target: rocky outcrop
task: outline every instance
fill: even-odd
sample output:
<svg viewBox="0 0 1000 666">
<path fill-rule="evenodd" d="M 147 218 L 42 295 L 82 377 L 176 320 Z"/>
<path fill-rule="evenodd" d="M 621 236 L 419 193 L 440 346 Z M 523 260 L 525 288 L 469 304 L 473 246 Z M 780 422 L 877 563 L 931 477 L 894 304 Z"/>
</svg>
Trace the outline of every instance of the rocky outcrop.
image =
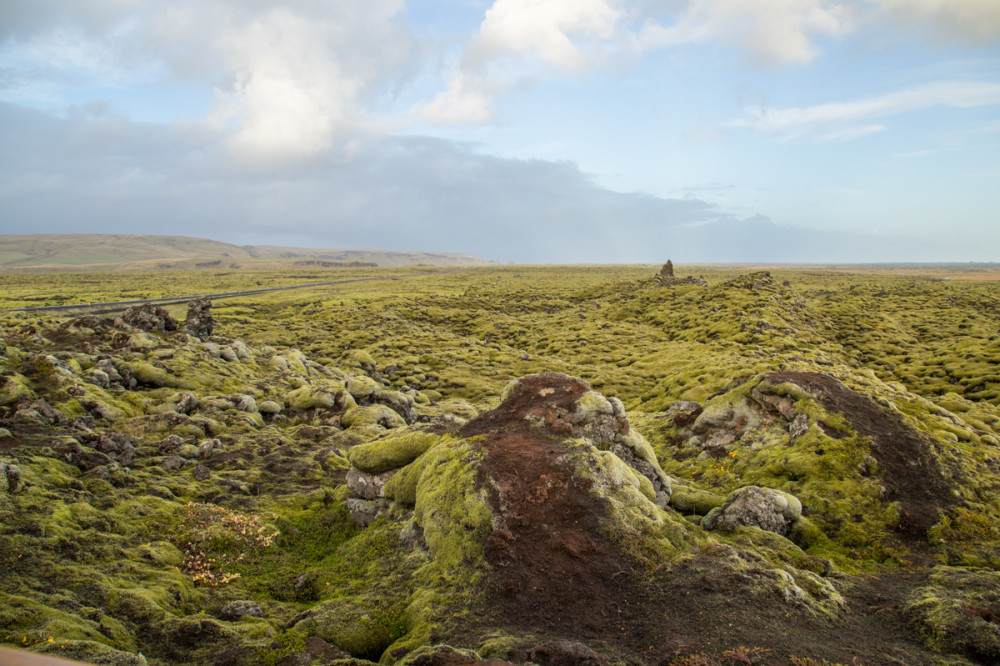
<svg viewBox="0 0 1000 666">
<path fill-rule="evenodd" d="M 211 313 L 212 302 L 207 296 L 189 301 L 187 315 L 184 324 L 184 328 L 189 334 L 199 338 L 204 339 L 211 337 L 214 329 L 214 319 Z"/>
<path fill-rule="evenodd" d="M 608 398 L 592 390 L 586 381 L 557 373 L 543 373 L 536 375 L 530 375 L 513 382 L 506 387 L 501 397 L 502 402 L 496 411 L 499 415 L 512 411 L 511 417 L 550 431 L 557 436 L 582 439 L 598 450 L 611 452 L 649 481 L 652 486 L 657 504 L 667 506 L 671 490 L 671 480 L 661 469 L 652 448 L 643 436 L 630 425 L 623 405 L 617 397 Z"/>
<path fill-rule="evenodd" d="M 145 305 L 129 307 L 122 316 L 122 320 L 129 325 L 147 332 L 153 332 L 164 333 L 176 331 L 179 327 L 178 321 L 163 308 L 145 304 Z"/>
</svg>

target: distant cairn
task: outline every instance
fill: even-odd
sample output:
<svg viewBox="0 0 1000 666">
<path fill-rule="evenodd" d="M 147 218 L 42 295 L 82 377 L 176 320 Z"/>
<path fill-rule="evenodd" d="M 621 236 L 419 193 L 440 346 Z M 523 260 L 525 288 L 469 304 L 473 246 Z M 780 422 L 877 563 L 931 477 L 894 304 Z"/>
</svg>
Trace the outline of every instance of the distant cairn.
<svg viewBox="0 0 1000 666">
<path fill-rule="evenodd" d="M 676 277 L 674 273 L 674 266 L 671 260 L 668 259 L 659 272 L 657 279 L 662 286 L 676 286 L 690 284 L 701 286 L 707 286 L 707 282 L 701 277 L 688 276 L 683 278 Z"/>
</svg>

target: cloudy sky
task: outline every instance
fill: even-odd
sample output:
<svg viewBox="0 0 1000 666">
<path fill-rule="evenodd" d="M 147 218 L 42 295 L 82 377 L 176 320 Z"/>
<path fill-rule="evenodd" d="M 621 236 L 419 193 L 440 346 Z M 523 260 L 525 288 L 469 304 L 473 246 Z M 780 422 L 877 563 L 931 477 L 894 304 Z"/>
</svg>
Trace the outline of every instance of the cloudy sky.
<svg viewBox="0 0 1000 666">
<path fill-rule="evenodd" d="M 363 0 L 36 0 L 0 3 L 0 233 L 86 232 L 191 235 L 244 244 L 468 252 L 505 262 L 864 261 L 1000 261 L 1000 3 L 996 0 Z"/>
</svg>

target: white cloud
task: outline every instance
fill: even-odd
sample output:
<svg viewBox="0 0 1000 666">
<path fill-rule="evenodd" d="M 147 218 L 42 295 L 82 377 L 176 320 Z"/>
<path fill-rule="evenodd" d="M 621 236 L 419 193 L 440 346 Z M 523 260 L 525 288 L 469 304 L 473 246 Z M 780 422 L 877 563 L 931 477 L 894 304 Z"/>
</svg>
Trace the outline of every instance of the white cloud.
<svg viewBox="0 0 1000 666">
<path fill-rule="evenodd" d="M 666 25 L 650 20 L 637 35 L 639 48 L 650 49 L 713 41 L 719 41 L 740 47 L 761 62 L 779 64 L 807 63 L 813 60 L 819 52 L 813 41 L 819 36 L 844 34 L 852 26 L 852 13 L 847 3 L 824 0 L 707 0 L 692 0 L 674 23 Z"/>
<path fill-rule="evenodd" d="M 963 41 L 983 42 L 1000 37 L 1000 3 L 995 0 L 872 0 L 877 7 L 893 16 L 909 27 L 922 27 L 954 40 Z"/>
<path fill-rule="evenodd" d="M 418 66 L 422 47 L 399 16 L 405 0 L 285 0 L 175 0 L 167 4 L 142 0 L 95 0 L 85 3 L 68 0 L 42 0 L 31 10 L 0 9 L 0 16 L 12 21 L 0 35 L 5 48 L 0 55 L 17 54 L 17 62 L 5 57 L 2 63 L 21 73 L 13 79 L 36 78 L 39 71 L 57 82 L 72 73 L 86 72 L 88 88 L 106 87 L 126 79 L 191 80 L 215 88 L 217 101 L 206 120 L 229 134 L 227 144 L 244 159 L 304 158 L 337 147 L 377 114 L 379 103 L 397 81 L 410 75 Z"/>
<path fill-rule="evenodd" d="M 731 122 L 731 126 L 746 127 L 787 140 L 806 138 L 814 140 L 849 140 L 884 130 L 886 125 L 870 122 L 876 119 L 936 106 L 946 106 L 960 108 L 1000 105 L 1000 84 L 971 82 L 937 82 L 857 101 L 830 103 L 805 107 L 774 108 L 758 107 L 749 110 L 744 118 Z"/>
<path fill-rule="evenodd" d="M 421 113 L 423 121 L 436 125 L 487 124 L 493 120 L 492 104 L 495 97 L 506 87 L 501 79 L 471 75 L 459 69 L 452 72 L 447 89 L 438 94 L 431 102 L 422 108 Z"/>
<path fill-rule="evenodd" d="M 531 56 L 564 71 L 579 71 L 592 64 L 599 54 L 603 42 L 613 37 L 621 14 L 613 0 L 497 0 L 486 13 L 478 35 L 467 57 L 467 65 L 475 66 L 508 55 Z"/>
<path fill-rule="evenodd" d="M 339 54 L 329 47 L 327 40 L 335 42 L 337 26 L 275 8 L 243 25 L 233 26 L 220 37 L 218 48 L 235 77 L 230 91 L 220 91 L 222 115 L 237 124 L 231 145 L 241 153 L 268 158 L 317 154 L 329 148 L 338 133 L 352 133 L 360 122 L 357 103 L 365 83 L 365 72 L 348 71 L 343 65 Z"/>
<path fill-rule="evenodd" d="M 448 87 L 420 109 L 423 119 L 434 124 L 484 124 L 493 120 L 492 104 L 496 96 L 508 88 L 510 79 L 538 75 L 546 70 L 562 73 L 579 73 L 602 63 L 607 53 L 615 49 L 615 41 L 619 38 L 622 0 L 496 0 L 486 13 L 478 31 L 467 49 L 461 62 L 449 76 Z"/>
</svg>

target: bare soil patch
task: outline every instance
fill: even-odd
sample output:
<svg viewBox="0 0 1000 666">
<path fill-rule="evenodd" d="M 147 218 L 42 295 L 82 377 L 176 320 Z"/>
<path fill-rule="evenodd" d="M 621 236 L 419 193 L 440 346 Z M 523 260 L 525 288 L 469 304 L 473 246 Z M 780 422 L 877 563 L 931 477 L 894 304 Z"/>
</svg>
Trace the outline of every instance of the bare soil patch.
<svg viewBox="0 0 1000 666">
<path fill-rule="evenodd" d="M 665 562 L 653 569 L 622 554 L 600 525 L 609 515 L 587 480 L 574 474 L 561 457 L 568 447 L 549 427 L 533 427 L 533 423 L 558 423 L 558 414 L 589 388 L 582 380 L 553 382 L 544 376 L 530 381 L 495 410 L 482 414 L 462 428 L 462 436 L 481 435 L 486 454 L 483 468 L 491 480 L 490 503 L 499 520 L 486 545 L 486 560 L 490 567 L 487 600 L 479 612 L 493 630 L 498 626 L 545 641 L 580 641 L 607 662 L 666 665 L 685 655 L 702 653 L 719 656 L 727 650 L 755 647 L 764 660 L 753 663 L 792 664 L 791 657 L 808 657 L 846 664 L 930 664 L 938 661 L 910 637 L 899 607 L 916 583 L 910 576 L 842 580 L 850 606 L 839 619 L 817 617 L 763 585 L 757 572 L 735 572 L 715 546 L 698 549 L 677 562 Z M 550 663 L 583 664 L 597 663 L 564 655 Z M 514 661 L 525 661 L 545 651 L 527 647 Z M 818 378 L 814 383 L 839 396 L 839 389 Z"/>
</svg>

